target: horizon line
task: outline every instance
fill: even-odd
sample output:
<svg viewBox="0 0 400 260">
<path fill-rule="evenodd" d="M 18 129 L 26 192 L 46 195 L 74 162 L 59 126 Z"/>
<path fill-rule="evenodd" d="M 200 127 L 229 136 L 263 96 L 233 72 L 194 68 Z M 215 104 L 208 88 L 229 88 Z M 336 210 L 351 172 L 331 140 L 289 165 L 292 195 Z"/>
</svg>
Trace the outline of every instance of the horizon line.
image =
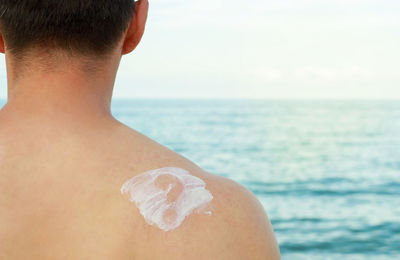
<svg viewBox="0 0 400 260">
<path fill-rule="evenodd" d="M 288 97 L 272 97 L 258 98 L 242 97 L 244 98 L 236 97 L 177 97 L 113 97 L 111 101 L 136 100 L 161 100 L 182 101 L 186 101 L 184 100 L 191 101 L 400 101 L 400 98 L 381 98 L 347 97 L 334 98 L 322 97 L 317 98 L 315 97 L 302 97 L 298 98 Z M 1 98 L 0 96 L 0 101 L 7 101 L 7 98 Z"/>
</svg>

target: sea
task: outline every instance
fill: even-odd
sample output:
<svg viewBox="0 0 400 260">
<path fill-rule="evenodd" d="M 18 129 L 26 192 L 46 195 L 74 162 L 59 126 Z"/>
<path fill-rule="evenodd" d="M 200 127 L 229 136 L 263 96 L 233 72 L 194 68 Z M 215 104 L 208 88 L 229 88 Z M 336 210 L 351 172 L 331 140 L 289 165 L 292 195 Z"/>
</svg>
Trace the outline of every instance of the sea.
<svg viewBox="0 0 400 260">
<path fill-rule="evenodd" d="M 252 191 L 262 203 L 272 223 L 281 251 L 282 259 L 292 260 L 303 259 L 317 260 L 400 259 L 400 101 L 388 101 L 278 100 L 171 100 L 117 99 L 112 102 L 113 115 L 120 121 L 190 159 L 207 171 L 230 178 L 242 184 Z"/>
</svg>

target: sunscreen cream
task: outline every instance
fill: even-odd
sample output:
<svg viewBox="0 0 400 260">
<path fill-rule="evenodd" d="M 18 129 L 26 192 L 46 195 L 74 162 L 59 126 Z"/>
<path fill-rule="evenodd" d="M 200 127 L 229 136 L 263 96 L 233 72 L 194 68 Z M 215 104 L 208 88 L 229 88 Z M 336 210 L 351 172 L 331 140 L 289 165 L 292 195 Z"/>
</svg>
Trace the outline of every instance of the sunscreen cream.
<svg viewBox="0 0 400 260">
<path fill-rule="evenodd" d="M 161 230 L 168 231 L 175 229 L 181 225 L 185 218 L 194 212 L 212 215 L 211 211 L 207 210 L 209 203 L 213 200 L 213 196 L 206 188 L 205 182 L 199 178 L 192 175 L 184 169 L 171 167 L 168 167 L 159 169 L 148 171 L 137 176 L 129 180 L 121 187 L 121 194 L 129 194 L 131 202 L 134 202 L 147 223 L 151 225 L 157 225 Z"/>
</svg>

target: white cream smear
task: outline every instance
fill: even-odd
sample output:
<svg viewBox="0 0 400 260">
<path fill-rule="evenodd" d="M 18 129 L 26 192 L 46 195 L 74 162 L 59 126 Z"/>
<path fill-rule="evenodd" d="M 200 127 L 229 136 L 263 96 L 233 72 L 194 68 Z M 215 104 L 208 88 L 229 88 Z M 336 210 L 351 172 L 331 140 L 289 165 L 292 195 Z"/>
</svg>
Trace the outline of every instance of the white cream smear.
<svg viewBox="0 0 400 260">
<path fill-rule="evenodd" d="M 164 168 L 153 170 L 143 173 L 127 181 L 121 188 L 121 194 L 130 194 L 130 201 L 135 203 L 147 223 L 151 225 L 157 225 L 161 230 L 168 231 L 175 229 L 180 226 L 185 219 L 194 212 L 211 215 L 211 211 L 207 209 L 213 198 L 212 194 L 206 189 L 206 183 L 201 179 L 192 175 L 184 169 L 171 167 Z"/>
</svg>

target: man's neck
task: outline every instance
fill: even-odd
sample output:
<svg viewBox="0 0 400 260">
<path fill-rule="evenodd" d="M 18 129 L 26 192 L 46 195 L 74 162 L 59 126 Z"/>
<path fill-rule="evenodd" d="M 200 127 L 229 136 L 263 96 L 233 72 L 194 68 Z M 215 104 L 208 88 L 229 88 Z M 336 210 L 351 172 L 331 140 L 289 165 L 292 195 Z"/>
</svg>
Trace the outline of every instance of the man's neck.
<svg viewBox="0 0 400 260">
<path fill-rule="evenodd" d="M 53 122 L 59 120 L 71 120 L 75 121 L 84 120 L 90 118 L 107 117 L 111 117 L 110 106 L 113 89 L 116 68 L 112 68 L 89 76 L 86 72 L 71 67 L 60 70 L 50 71 L 39 70 L 25 73 L 21 76 L 9 81 L 8 92 L 8 102 L 1 111 L 3 115 L 16 118 L 39 118 L 43 121 Z"/>
</svg>

